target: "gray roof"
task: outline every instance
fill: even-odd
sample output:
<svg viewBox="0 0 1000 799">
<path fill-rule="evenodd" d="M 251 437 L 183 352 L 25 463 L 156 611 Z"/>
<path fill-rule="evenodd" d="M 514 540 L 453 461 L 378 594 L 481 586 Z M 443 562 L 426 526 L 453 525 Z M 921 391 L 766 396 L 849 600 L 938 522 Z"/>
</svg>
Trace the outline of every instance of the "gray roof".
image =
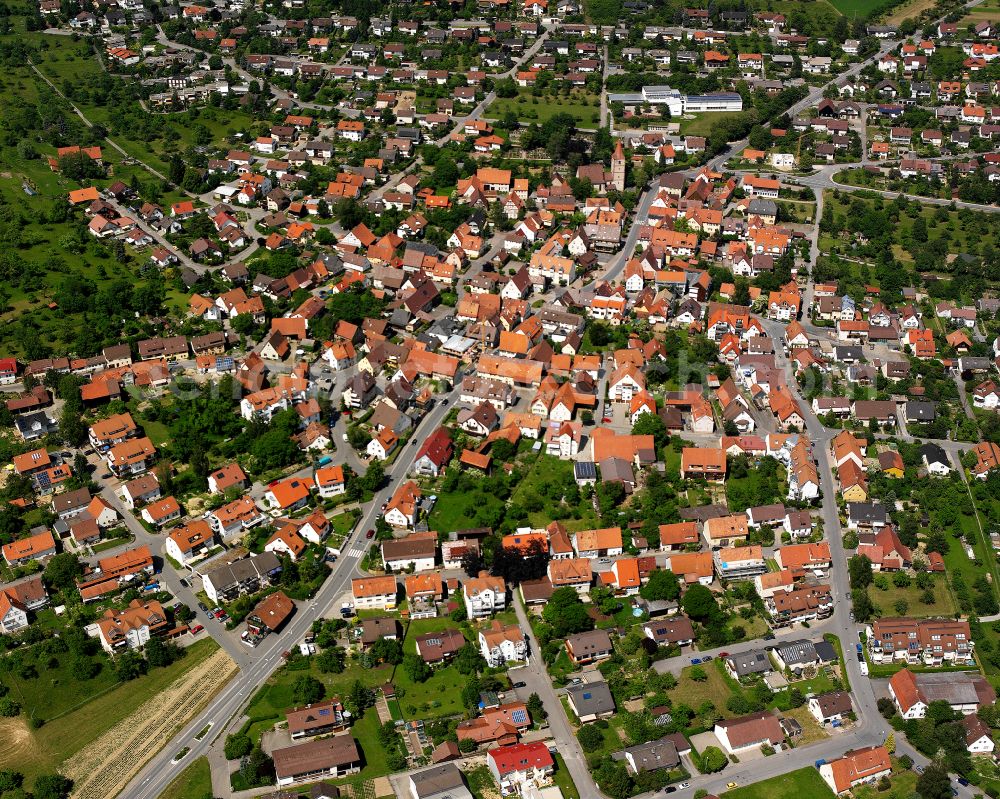
<svg viewBox="0 0 1000 799">
<path fill-rule="evenodd" d="M 776 652 L 786 666 L 791 667 L 801 664 L 814 663 L 818 658 L 814 644 L 810 641 L 804 639 L 790 642 L 776 648 Z"/>
<path fill-rule="evenodd" d="M 578 633 L 567 637 L 566 644 L 570 646 L 577 657 L 598 655 L 612 650 L 612 645 L 610 637 L 606 631 L 601 629 Z"/>
<path fill-rule="evenodd" d="M 815 647 L 816 652 L 821 662 L 826 663 L 835 663 L 840 659 L 834 646 L 829 642 L 824 640 L 816 642 Z"/>
<path fill-rule="evenodd" d="M 567 694 L 571 699 L 580 716 L 587 716 L 593 714 L 600 714 L 613 712 L 616 706 L 610 690 L 606 682 L 597 682 L 597 683 L 577 685 L 567 689 Z"/>
<path fill-rule="evenodd" d="M 415 773 L 410 776 L 412 787 L 417 799 L 472 799 L 472 795 L 464 783 L 461 773 L 454 763 L 446 763 L 426 770 Z"/>
<path fill-rule="evenodd" d="M 856 521 L 875 522 L 880 522 L 884 524 L 886 521 L 886 512 L 885 507 L 879 503 L 867 502 L 859 502 L 857 503 L 848 503 L 848 514 L 849 518 Z"/>
<path fill-rule="evenodd" d="M 653 771 L 661 769 L 673 769 L 681 762 L 674 741 L 668 738 L 663 738 L 658 740 L 648 742 L 625 749 L 624 753 L 630 756 L 631 761 L 635 764 L 636 771 Z"/>
<path fill-rule="evenodd" d="M 774 670 L 766 651 L 762 649 L 755 649 L 733 655 L 727 658 L 730 668 L 739 677 L 755 674 L 765 674 Z"/>
<path fill-rule="evenodd" d="M 929 401 L 907 401 L 905 405 L 905 412 L 907 420 L 922 421 L 930 421 L 935 419 L 936 415 L 936 403 Z"/>
<path fill-rule="evenodd" d="M 214 586 L 220 590 L 232 585 L 265 576 L 281 568 L 280 559 L 272 552 L 263 552 L 263 553 L 222 565 L 206 573 L 205 577 L 211 581 Z"/>
</svg>

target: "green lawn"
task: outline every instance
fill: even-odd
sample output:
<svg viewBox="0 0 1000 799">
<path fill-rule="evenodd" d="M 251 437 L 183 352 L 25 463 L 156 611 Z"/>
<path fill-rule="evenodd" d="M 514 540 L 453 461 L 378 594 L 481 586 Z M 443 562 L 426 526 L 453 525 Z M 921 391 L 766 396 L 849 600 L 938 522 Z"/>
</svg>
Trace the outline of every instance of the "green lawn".
<svg viewBox="0 0 1000 799">
<path fill-rule="evenodd" d="M 330 518 L 331 527 L 333 532 L 337 534 L 344 535 L 353 528 L 357 521 L 356 514 L 349 512 L 343 512 Z"/>
<path fill-rule="evenodd" d="M 203 756 L 188 765 L 180 775 L 172 781 L 161 795 L 161 799 L 205 799 L 212 796 L 211 772 L 207 757 Z"/>
<path fill-rule="evenodd" d="M 883 8 L 890 5 L 891 0 L 828 0 L 831 5 L 844 16 L 850 18 L 864 18 L 876 14 Z"/>
<path fill-rule="evenodd" d="M 541 124 L 557 114 L 569 114 L 575 118 L 578 126 L 584 128 L 595 127 L 599 122 L 600 108 L 598 95 L 584 91 L 573 91 L 569 97 L 544 95 L 540 97 L 534 97 L 529 89 L 523 87 L 515 98 L 498 98 L 486 109 L 485 116 L 494 120 L 501 119 L 509 110 L 517 115 L 523 124 L 537 123 Z"/>
<path fill-rule="evenodd" d="M 484 799 L 488 796 L 495 796 L 499 794 L 499 789 L 489 769 L 486 765 L 480 765 L 466 772 L 465 775 L 466 782 L 472 795 L 477 799 Z"/>
<path fill-rule="evenodd" d="M 23 657 L 24 667 L 33 671 L 12 670 L 5 674 L 3 680 L 11 689 L 11 694 L 21 705 L 27 718 L 48 721 L 70 711 L 114 687 L 119 681 L 109 660 L 101 654 L 92 658 L 101 668 L 92 679 L 82 680 L 75 676 L 75 662 L 69 652 L 50 658 L 33 652 L 27 657 Z M 26 677 L 30 673 L 37 673 L 37 677 Z"/>
<path fill-rule="evenodd" d="M 542 453 L 535 460 L 515 490 L 510 501 L 511 507 L 522 507 L 528 510 L 527 523 L 534 528 L 544 528 L 554 519 L 565 514 L 565 506 L 561 504 L 565 486 L 573 482 L 573 463 Z M 572 505 L 573 516 L 561 520 L 569 532 L 598 528 L 599 520 L 590 503 L 581 501 Z M 559 514 L 557 509 L 564 511 Z M 578 512 L 579 518 L 574 517 Z"/>
<path fill-rule="evenodd" d="M 485 499 L 490 506 L 501 505 L 501 501 L 491 496 L 485 496 L 478 492 L 454 493 L 446 494 L 439 492 L 437 501 L 428 519 L 429 529 L 446 532 L 475 526 L 475 515 Z"/>
<path fill-rule="evenodd" d="M 690 666 L 683 669 L 676 687 L 668 693 L 674 704 L 684 704 L 696 711 L 705 702 L 711 702 L 724 718 L 731 718 L 735 715 L 727 709 L 726 704 L 733 691 L 724 673 L 721 659 L 698 667 Z M 691 674 L 695 668 L 701 668 L 707 676 L 706 680 L 699 682 L 692 679 Z"/>
<path fill-rule="evenodd" d="M 892 585 L 890 576 L 890 587 L 885 591 L 873 586 L 869 592 L 871 598 L 880 609 L 883 616 L 897 616 L 901 615 L 917 617 L 952 616 L 956 609 L 953 597 L 943 577 L 936 577 L 933 589 L 935 600 L 934 604 L 924 604 L 920 598 L 924 592 L 913 583 L 903 589 Z M 895 603 L 901 600 L 907 602 L 907 610 L 903 613 L 896 612 Z"/>
<path fill-rule="evenodd" d="M 879 792 L 875 786 L 869 785 L 861 786 L 852 792 L 856 799 L 908 799 L 916 795 L 916 783 L 919 776 L 911 770 L 902 769 L 894 758 L 893 763 L 893 773 L 890 779 L 891 783 L 891 789 L 885 792 Z"/>
<path fill-rule="evenodd" d="M 295 705 L 292 688 L 295 679 L 302 675 L 310 675 L 327 685 L 327 696 L 346 694 L 355 681 L 359 680 L 368 687 L 374 688 L 388 681 L 391 674 L 391 667 L 385 666 L 373 669 L 364 669 L 359 664 L 349 662 L 345 671 L 340 674 L 322 674 L 311 662 L 308 669 L 291 669 L 284 667 L 275 672 L 265 685 L 260 688 L 249 704 L 246 714 L 251 721 L 251 737 L 259 736 L 260 732 L 271 727 L 277 722 L 284 720 L 284 712 Z"/>
<path fill-rule="evenodd" d="M 557 753 L 555 756 L 555 773 L 553 779 L 555 785 L 561 789 L 563 799 L 579 799 L 580 795 L 561 755 Z"/>
<path fill-rule="evenodd" d="M 113 688 L 77 708 L 46 723 L 37 730 L 28 731 L 23 718 L 0 720 L 0 735 L 13 743 L 0 754 L 0 768 L 11 768 L 24 774 L 26 783 L 30 784 L 37 775 L 54 771 L 66 760 L 166 688 L 171 683 L 212 655 L 219 648 L 210 638 L 195 643 L 186 649 L 186 656 L 167 667 L 153 670 L 146 675 Z M 60 691 L 54 688 L 51 692 L 51 699 L 63 706 L 67 703 L 59 701 Z"/>
<path fill-rule="evenodd" d="M 715 126 L 722 120 L 738 117 L 743 112 L 732 111 L 730 112 L 709 112 L 687 115 L 680 119 L 681 134 L 707 137 Z"/>
<path fill-rule="evenodd" d="M 724 792 L 725 799 L 802 799 L 806 797 L 810 799 L 831 799 L 835 795 L 821 778 L 814 767 L 807 767 L 770 779 Z"/>
</svg>

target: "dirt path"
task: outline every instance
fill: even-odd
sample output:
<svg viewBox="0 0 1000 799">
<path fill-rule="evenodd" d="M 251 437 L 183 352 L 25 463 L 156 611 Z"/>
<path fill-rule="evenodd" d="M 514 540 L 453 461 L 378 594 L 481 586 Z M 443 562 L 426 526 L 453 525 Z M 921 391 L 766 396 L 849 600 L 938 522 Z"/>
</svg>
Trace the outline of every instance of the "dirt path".
<svg viewBox="0 0 1000 799">
<path fill-rule="evenodd" d="M 219 650 L 198 667 L 172 683 L 167 689 L 141 706 L 133 713 L 75 755 L 67 765 L 66 774 L 76 782 L 72 795 L 77 799 L 105 799 L 116 796 L 147 761 L 153 757 L 238 671 L 237 666 L 223 650 Z"/>
</svg>

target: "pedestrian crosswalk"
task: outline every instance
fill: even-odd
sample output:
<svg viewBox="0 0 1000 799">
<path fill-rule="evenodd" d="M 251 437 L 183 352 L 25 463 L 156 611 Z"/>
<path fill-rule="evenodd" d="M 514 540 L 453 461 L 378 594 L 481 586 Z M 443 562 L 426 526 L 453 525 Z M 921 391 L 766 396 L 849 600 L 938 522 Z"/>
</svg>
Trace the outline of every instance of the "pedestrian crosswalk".
<svg viewBox="0 0 1000 799">
<path fill-rule="evenodd" d="M 350 549 L 345 552 L 346 557 L 347 556 L 360 558 L 364 556 L 366 547 L 363 545 L 356 545 Z"/>
</svg>

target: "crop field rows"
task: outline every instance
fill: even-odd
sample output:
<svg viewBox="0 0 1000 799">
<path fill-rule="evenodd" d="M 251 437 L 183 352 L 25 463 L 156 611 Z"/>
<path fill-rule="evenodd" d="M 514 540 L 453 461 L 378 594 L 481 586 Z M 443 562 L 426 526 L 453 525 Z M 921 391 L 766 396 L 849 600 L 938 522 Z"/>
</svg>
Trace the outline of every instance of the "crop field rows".
<svg viewBox="0 0 1000 799">
<path fill-rule="evenodd" d="M 223 686 L 239 669 L 224 651 L 219 650 L 198 667 L 170 685 L 168 689 L 148 702 L 78 753 L 67 766 L 67 775 L 75 781 L 73 795 L 75 799 L 102 799 L 119 794 L 139 769 L 161 749 L 177 731 L 193 717 Z"/>
</svg>

